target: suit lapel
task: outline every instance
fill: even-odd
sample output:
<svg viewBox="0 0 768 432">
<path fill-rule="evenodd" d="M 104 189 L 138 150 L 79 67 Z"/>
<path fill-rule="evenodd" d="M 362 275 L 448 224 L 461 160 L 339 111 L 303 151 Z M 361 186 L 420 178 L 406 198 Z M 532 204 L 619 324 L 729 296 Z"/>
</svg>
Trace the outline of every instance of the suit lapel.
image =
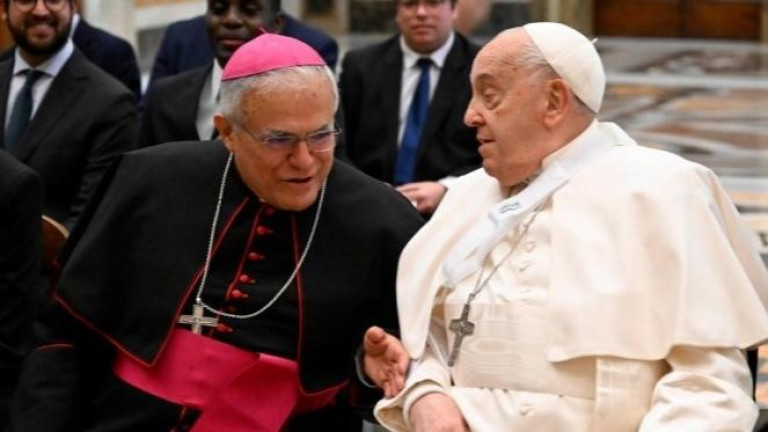
<svg viewBox="0 0 768 432">
<path fill-rule="evenodd" d="M 83 72 L 83 68 L 86 64 L 83 56 L 76 48 L 72 55 L 51 84 L 50 88 L 41 102 L 26 131 L 22 136 L 16 154 L 20 160 L 25 161 L 30 157 L 46 136 L 57 136 L 52 131 L 67 111 L 73 107 L 81 96 L 88 83 L 87 75 Z"/>
<path fill-rule="evenodd" d="M 183 125 L 182 130 L 188 130 L 195 131 L 195 136 L 201 140 L 207 140 L 212 137 L 199 137 L 197 130 L 197 117 L 199 109 L 201 93 L 207 78 L 212 72 L 212 64 L 199 73 L 188 75 L 183 85 L 180 85 L 169 106 L 173 108 L 172 112 L 175 116 L 176 124 Z"/>
<path fill-rule="evenodd" d="M 6 109 L 7 111 L 9 93 L 14 61 L 12 55 L 10 58 L 4 61 L 0 62 L 0 137 L 4 137 L 5 131 Z M 4 147 L 2 144 L 0 148 Z"/>
<path fill-rule="evenodd" d="M 370 82 L 382 84 L 376 87 L 381 92 L 382 110 L 387 135 L 386 139 L 387 151 L 386 159 L 389 165 L 385 172 L 394 172 L 394 164 L 397 156 L 399 128 L 400 100 L 402 77 L 403 59 L 403 55 L 399 45 L 399 36 L 392 39 L 384 54 L 382 61 L 383 67 L 378 69 L 379 76 Z"/>
<path fill-rule="evenodd" d="M 418 152 L 417 160 L 424 154 L 429 143 L 425 138 L 438 136 L 438 131 L 455 104 L 455 99 L 463 96 L 458 89 L 464 88 L 468 79 L 468 70 L 470 66 L 466 47 L 460 35 L 455 33 L 454 43 L 447 57 L 431 102 L 426 124 L 422 133 L 422 137 Z"/>
</svg>

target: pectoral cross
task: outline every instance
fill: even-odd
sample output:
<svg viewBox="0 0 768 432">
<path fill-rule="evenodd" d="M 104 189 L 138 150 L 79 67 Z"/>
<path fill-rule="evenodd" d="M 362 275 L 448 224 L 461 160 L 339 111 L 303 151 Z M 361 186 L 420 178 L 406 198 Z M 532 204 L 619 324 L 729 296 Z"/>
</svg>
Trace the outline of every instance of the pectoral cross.
<svg viewBox="0 0 768 432">
<path fill-rule="evenodd" d="M 202 327 L 216 327 L 218 323 L 218 318 L 214 317 L 208 317 L 204 316 L 204 308 L 202 304 L 196 303 L 193 307 L 193 311 L 192 315 L 181 315 L 177 321 L 181 324 L 191 325 L 191 331 L 196 334 L 201 334 L 202 330 Z"/>
<path fill-rule="evenodd" d="M 448 362 L 449 367 L 453 366 L 458 355 L 463 338 L 474 333 L 475 324 L 468 319 L 470 307 L 470 303 L 465 303 L 463 307 L 462 312 L 459 318 L 451 320 L 449 328 L 452 331 L 456 334 Z"/>
</svg>

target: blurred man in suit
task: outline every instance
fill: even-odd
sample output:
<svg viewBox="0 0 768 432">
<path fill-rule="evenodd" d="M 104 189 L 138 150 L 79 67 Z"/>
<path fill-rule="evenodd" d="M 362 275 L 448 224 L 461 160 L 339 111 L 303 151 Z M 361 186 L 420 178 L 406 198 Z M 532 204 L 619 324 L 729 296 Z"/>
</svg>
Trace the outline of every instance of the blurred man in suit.
<svg viewBox="0 0 768 432">
<path fill-rule="evenodd" d="M 0 304 L 0 429 L 4 428 L 7 422 L 9 404 L 18 376 L 21 364 L 29 349 L 33 318 L 40 298 L 42 284 L 40 277 L 41 231 L 41 218 L 43 202 L 43 185 L 38 175 L 6 152 L 0 150 L 0 296 L 3 300 Z"/>
<path fill-rule="evenodd" d="M 130 44 L 125 40 L 101 29 L 93 26 L 83 19 L 77 12 L 73 17 L 71 37 L 76 47 L 93 63 L 98 66 L 124 84 L 135 96 L 138 100 L 141 96 L 141 88 L 140 73 L 135 53 Z"/>
<path fill-rule="evenodd" d="M 394 185 L 424 214 L 432 214 L 445 193 L 451 177 L 463 174 L 479 167 L 480 162 L 474 130 L 463 124 L 462 118 L 470 97 L 469 70 L 478 48 L 452 29 L 456 0 L 396 0 L 396 20 L 400 33 L 379 44 L 350 52 L 343 60 L 340 87 L 345 118 L 347 153 L 352 162 L 367 174 Z"/>
<path fill-rule="evenodd" d="M 150 87 L 159 79 L 166 76 L 173 75 L 192 69 L 209 65 L 214 58 L 214 54 L 208 34 L 205 15 L 201 15 L 189 19 L 176 22 L 168 26 L 155 58 L 150 79 Z M 283 25 L 280 34 L 298 39 L 308 44 L 320 54 L 331 69 L 335 69 L 338 57 L 338 45 L 332 37 L 319 30 L 304 24 L 288 14 L 283 13 Z M 218 3 L 208 0 L 209 7 Z"/>
<path fill-rule="evenodd" d="M 127 88 L 133 92 L 137 99 L 141 96 L 140 74 L 135 53 L 129 43 L 123 39 L 91 25 L 83 19 L 79 13 L 74 13 L 72 20 L 71 30 L 69 34 L 75 46 L 84 54 L 87 59 L 98 66 L 124 84 Z M 12 47 L 0 54 L 0 62 L 13 57 L 14 51 Z M 78 9 L 77 1 L 74 6 Z"/>
<path fill-rule="evenodd" d="M 138 141 L 138 146 L 143 147 L 174 141 L 196 141 L 212 139 L 214 132 L 213 115 L 217 107 L 222 69 L 237 48 L 266 30 L 272 33 L 279 32 L 282 27 L 282 16 L 279 12 L 279 1 L 271 0 L 214 0 L 209 2 L 205 18 L 207 29 L 206 39 L 215 55 L 215 59 L 210 59 L 206 65 L 175 75 L 162 78 L 148 91 L 143 112 Z"/>
<path fill-rule="evenodd" d="M 88 61 L 68 37 L 74 8 L 73 0 L 0 0 L 5 20 L 16 44 L 13 57 L 0 62 L 0 117 L 3 121 L 1 133 L 3 148 L 40 174 L 45 188 L 45 212 L 70 229 L 107 168 L 117 155 L 130 148 L 135 138 L 135 105 L 133 95 L 115 79 Z"/>
</svg>

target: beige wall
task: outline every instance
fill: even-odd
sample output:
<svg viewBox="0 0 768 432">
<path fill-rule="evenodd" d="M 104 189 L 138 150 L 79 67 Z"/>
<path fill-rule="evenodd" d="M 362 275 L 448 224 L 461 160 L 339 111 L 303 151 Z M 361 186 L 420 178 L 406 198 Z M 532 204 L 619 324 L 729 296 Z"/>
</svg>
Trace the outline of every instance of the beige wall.
<svg viewBox="0 0 768 432">
<path fill-rule="evenodd" d="M 593 34 L 593 0 L 530 0 L 532 21 L 552 21 L 564 23 L 573 27 L 588 35 Z"/>
</svg>

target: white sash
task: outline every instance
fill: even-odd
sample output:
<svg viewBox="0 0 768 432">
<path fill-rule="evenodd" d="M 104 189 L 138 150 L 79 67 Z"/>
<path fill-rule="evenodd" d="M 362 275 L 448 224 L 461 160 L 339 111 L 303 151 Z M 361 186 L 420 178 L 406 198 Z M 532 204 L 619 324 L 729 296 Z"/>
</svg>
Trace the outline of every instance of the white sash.
<svg viewBox="0 0 768 432">
<path fill-rule="evenodd" d="M 556 191 L 568 182 L 570 176 L 589 161 L 604 152 L 616 142 L 615 137 L 605 137 L 606 132 L 595 120 L 583 133 L 560 151 L 553 154 L 554 160 L 549 163 L 541 174 L 537 177 L 521 192 L 501 202 L 488 212 L 486 217 L 465 234 L 453 249 L 448 254 L 443 266 L 443 272 L 447 279 L 445 287 L 450 289 L 455 287 L 457 283 L 479 270 L 490 251 L 505 235 L 514 229 L 532 211 L 544 202 Z M 612 124 L 602 124 L 612 129 L 618 129 Z"/>
</svg>

